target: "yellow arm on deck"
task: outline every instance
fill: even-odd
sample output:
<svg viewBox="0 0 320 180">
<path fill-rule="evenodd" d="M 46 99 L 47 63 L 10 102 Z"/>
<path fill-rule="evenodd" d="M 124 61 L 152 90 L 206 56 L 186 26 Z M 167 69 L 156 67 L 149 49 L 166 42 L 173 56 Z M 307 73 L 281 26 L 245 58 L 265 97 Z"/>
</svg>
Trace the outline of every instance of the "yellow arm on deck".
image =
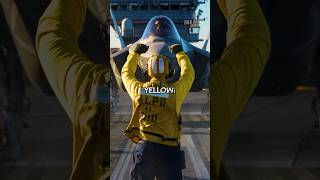
<svg viewBox="0 0 320 180">
<path fill-rule="evenodd" d="M 40 61 L 50 84 L 56 95 L 69 116 L 72 120 L 75 106 L 77 105 L 77 100 L 79 96 L 89 98 L 92 87 L 96 84 L 102 84 L 109 81 L 109 71 L 107 65 L 97 65 L 91 62 L 81 51 L 78 45 L 78 38 L 82 30 L 86 15 L 88 0 L 70 0 L 66 1 L 62 0 L 53 0 L 39 21 L 38 29 L 36 39 L 36 46 Z M 76 11 L 78 15 L 74 15 Z"/>
<path fill-rule="evenodd" d="M 86 16 L 88 0 L 52 0 L 50 4 L 39 21 L 38 29 L 36 37 L 36 47 L 40 61 L 49 82 L 52 88 L 63 107 L 72 121 L 73 129 L 73 167 L 70 180 L 102 179 L 108 177 L 110 173 L 110 168 L 108 164 L 110 162 L 109 155 L 109 115 L 108 104 L 99 103 L 97 95 L 97 90 L 101 87 L 105 86 L 109 79 L 109 73 L 108 66 L 95 64 L 88 59 L 81 51 L 78 45 L 78 38 L 82 30 Z"/>
<path fill-rule="evenodd" d="M 228 26 L 227 37 L 227 45 L 220 60 L 214 63 L 211 67 L 211 80 L 210 89 L 212 93 L 211 100 L 211 143 L 211 154 L 213 165 L 211 171 L 213 174 L 213 179 L 216 180 L 220 170 L 220 165 L 222 158 L 225 144 L 228 138 L 231 129 L 235 121 L 244 107 L 256 86 L 262 73 L 270 53 L 271 45 L 270 35 L 267 23 L 257 1 L 255 0 L 218 0 L 221 9 L 227 21 Z"/>
</svg>

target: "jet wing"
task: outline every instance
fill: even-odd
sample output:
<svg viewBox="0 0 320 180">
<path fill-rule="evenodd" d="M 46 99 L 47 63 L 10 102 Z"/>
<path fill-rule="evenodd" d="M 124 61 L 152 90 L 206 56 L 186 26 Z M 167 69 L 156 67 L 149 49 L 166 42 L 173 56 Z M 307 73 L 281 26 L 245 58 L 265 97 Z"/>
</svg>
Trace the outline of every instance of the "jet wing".
<svg viewBox="0 0 320 180">
<path fill-rule="evenodd" d="M 191 89 L 192 92 L 196 92 L 200 91 L 204 88 L 207 87 L 210 73 L 210 54 L 209 52 L 196 47 L 190 44 L 188 44 L 188 45 L 191 50 L 188 54 L 195 71 L 195 79 Z"/>
</svg>

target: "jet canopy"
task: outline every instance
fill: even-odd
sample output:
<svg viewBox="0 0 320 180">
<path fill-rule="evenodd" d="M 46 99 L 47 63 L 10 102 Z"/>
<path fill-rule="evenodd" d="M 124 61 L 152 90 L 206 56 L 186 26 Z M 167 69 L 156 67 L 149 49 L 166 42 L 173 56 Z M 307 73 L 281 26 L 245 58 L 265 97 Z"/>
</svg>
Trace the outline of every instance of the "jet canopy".
<svg viewBox="0 0 320 180">
<path fill-rule="evenodd" d="M 148 23 L 141 38 L 141 40 L 143 40 L 149 38 L 153 36 L 153 37 L 158 38 L 156 37 L 167 39 L 176 41 L 180 41 L 180 36 L 174 24 L 170 18 L 166 16 L 160 15 L 161 16 L 156 16 L 151 19 Z"/>
</svg>

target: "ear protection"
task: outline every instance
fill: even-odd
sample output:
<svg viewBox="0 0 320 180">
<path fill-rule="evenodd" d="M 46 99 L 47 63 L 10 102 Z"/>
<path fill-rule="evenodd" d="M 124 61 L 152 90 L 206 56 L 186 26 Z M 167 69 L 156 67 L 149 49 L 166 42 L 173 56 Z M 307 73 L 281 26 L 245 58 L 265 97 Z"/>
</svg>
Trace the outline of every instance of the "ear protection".
<svg viewBox="0 0 320 180">
<path fill-rule="evenodd" d="M 169 73 L 164 77 L 168 78 L 172 77 L 175 73 L 175 70 L 173 66 L 169 61 L 169 60 L 166 56 L 158 55 L 153 55 L 154 57 L 159 56 L 165 57 L 167 60 L 164 61 L 168 61 L 168 65 Z M 149 73 L 149 66 L 150 62 L 149 64 L 150 57 L 148 61 L 148 62 L 143 69 L 143 73 L 145 78 L 148 79 L 151 77 L 152 77 L 154 76 L 150 76 Z"/>
<path fill-rule="evenodd" d="M 150 57 L 148 61 L 148 75 L 151 77 L 163 76 L 166 77 L 169 75 L 169 61 L 168 57 L 161 55 L 154 55 Z"/>
</svg>

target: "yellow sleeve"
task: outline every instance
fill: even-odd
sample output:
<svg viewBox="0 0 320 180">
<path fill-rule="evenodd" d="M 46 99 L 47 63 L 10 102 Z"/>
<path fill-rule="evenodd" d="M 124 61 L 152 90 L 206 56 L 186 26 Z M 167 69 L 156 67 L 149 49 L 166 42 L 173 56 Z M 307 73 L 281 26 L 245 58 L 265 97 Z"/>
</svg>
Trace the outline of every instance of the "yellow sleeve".
<svg viewBox="0 0 320 180">
<path fill-rule="evenodd" d="M 211 108 L 212 118 L 211 128 L 212 132 L 211 143 L 211 155 L 213 164 L 212 168 L 215 179 L 219 171 L 225 144 L 228 138 L 229 133 L 237 117 L 243 109 L 256 86 L 262 73 L 270 53 L 271 43 L 269 30 L 263 14 L 256 0 L 218 0 L 221 9 L 227 20 L 228 27 L 227 38 L 227 45 L 220 60 L 214 63 L 211 67 L 211 84 L 210 86 L 212 94 Z"/>
<path fill-rule="evenodd" d="M 50 4 L 39 21 L 37 34 L 36 37 L 36 47 L 40 61 L 50 84 L 56 95 L 64 108 L 71 119 L 75 116 L 76 106 L 80 106 L 78 101 L 87 102 L 91 96 L 90 93 L 95 93 L 97 86 L 105 84 L 109 81 L 109 71 L 107 65 L 97 65 L 91 62 L 79 49 L 77 40 L 82 30 L 86 15 L 88 0 L 52 0 Z"/>
<path fill-rule="evenodd" d="M 176 88 L 176 93 L 177 109 L 180 109 L 181 105 L 183 102 L 183 101 L 187 95 L 192 85 L 195 78 L 195 74 L 193 66 L 190 61 L 189 57 L 183 52 L 180 52 L 176 54 L 176 57 L 179 65 L 181 69 L 181 72 L 179 80 L 174 83 L 174 87 Z"/>
<path fill-rule="evenodd" d="M 142 83 L 137 80 L 135 76 L 135 73 L 136 71 L 139 58 L 139 54 L 132 52 L 128 55 L 126 63 L 123 65 L 121 73 L 122 80 L 127 91 L 131 98 L 132 99 L 134 99 L 134 95 L 137 94 L 139 89 L 142 85 Z"/>
</svg>

